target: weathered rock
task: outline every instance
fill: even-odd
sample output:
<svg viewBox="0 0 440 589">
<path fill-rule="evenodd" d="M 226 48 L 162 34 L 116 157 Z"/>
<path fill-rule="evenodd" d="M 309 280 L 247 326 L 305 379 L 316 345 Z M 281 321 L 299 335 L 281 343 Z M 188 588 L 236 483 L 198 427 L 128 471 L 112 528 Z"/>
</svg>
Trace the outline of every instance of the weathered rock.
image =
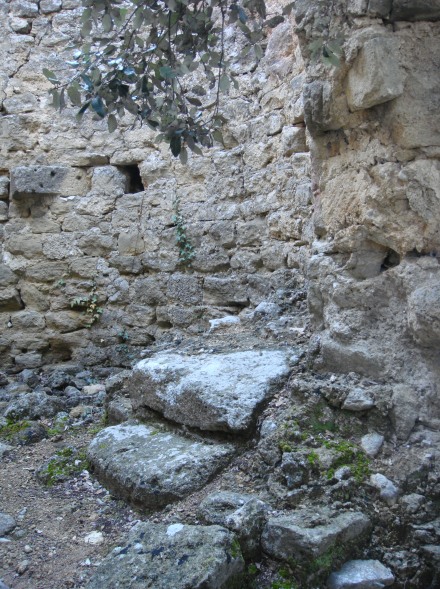
<svg viewBox="0 0 440 589">
<path fill-rule="evenodd" d="M 379 492 L 380 498 L 384 501 L 389 505 L 392 505 L 396 503 L 399 495 L 399 488 L 391 481 L 386 477 L 379 473 L 371 475 L 370 482 Z"/>
<path fill-rule="evenodd" d="M 140 362 L 133 368 L 133 375 L 130 381 L 130 392 L 135 411 L 144 406 L 160 411 L 166 417 L 183 424 L 197 427 L 201 429 L 240 432 L 248 431 L 254 422 L 259 408 L 264 401 L 268 399 L 276 386 L 280 386 L 289 373 L 288 356 L 286 352 L 274 350 L 236 352 L 228 354 L 201 354 L 197 356 L 188 356 L 172 353 L 162 353 Z"/>
<path fill-rule="evenodd" d="M 410 331 L 416 342 L 422 346 L 437 346 L 440 342 L 440 296 L 437 283 L 433 282 L 422 286 L 413 291 L 408 300 L 408 323 Z"/>
<path fill-rule="evenodd" d="M 64 410 L 65 406 L 64 400 L 58 397 L 50 396 L 44 393 L 33 393 L 21 394 L 7 406 L 4 412 L 4 417 L 16 420 L 27 418 L 32 419 L 37 419 L 43 417 L 51 417 L 55 415 L 60 411 Z"/>
<path fill-rule="evenodd" d="M 11 445 L 0 442 L 0 460 L 1 460 L 5 457 L 6 457 L 12 452 L 13 448 Z"/>
<path fill-rule="evenodd" d="M 333 512 L 327 508 L 313 510 L 302 509 L 287 515 L 270 518 L 263 532 L 262 541 L 263 550 L 273 557 L 283 559 L 306 557 L 315 557 L 324 553 L 336 543 L 340 545 L 355 539 L 359 540 L 367 533 L 371 526 L 369 518 L 361 512 Z"/>
<path fill-rule="evenodd" d="M 391 18 L 394 20 L 436 20 L 440 19 L 440 9 L 436 0 L 393 0 L 393 9 L 391 13 Z"/>
<path fill-rule="evenodd" d="M 398 440 L 407 440 L 419 416 L 420 408 L 417 395 L 413 388 L 404 384 L 400 384 L 393 387 L 391 415 L 391 419 L 396 432 Z"/>
<path fill-rule="evenodd" d="M 244 556 L 249 559 L 257 556 L 260 549 L 260 539 L 263 527 L 266 523 L 269 506 L 255 496 L 250 495 L 246 495 L 230 492 L 219 492 L 205 498 L 200 505 L 198 512 L 201 519 L 210 524 L 215 524 L 223 526 L 236 533 Z"/>
<path fill-rule="evenodd" d="M 30 422 L 25 422 L 25 426 L 23 427 L 12 436 L 11 441 L 15 444 L 21 446 L 25 446 L 33 444 L 38 442 L 48 437 L 47 430 L 41 423 L 37 422 L 29 421 Z"/>
<path fill-rule="evenodd" d="M 354 411 L 362 411 L 370 409 L 374 406 L 374 401 L 370 394 L 365 390 L 361 388 L 356 388 L 351 390 L 343 403 L 342 408 L 347 410 Z"/>
<path fill-rule="evenodd" d="M 369 456 L 373 458 L 379 453 L 384 441 L 384 436 L 381 435 L 375 432 L 370 433 L 365 435 L 361 439 L 361 446 L 365 453 Z"/>
<path fill-rule="evenodd" d="M 412 494 L 405 495 L 400 498 L 400 502 L 408 513 L 412 514 L 417 512 L 426 500 L 426 499 L 423 495 L 416 493 L 410 493 Z"/>
<path fill-rule="evenodd" d="M 16 526 L 17 525 L 15 519 L 11 516 L 5 513 L 0 513 L 0 537 L 4 536 L 12 531 Z"/>
<path fill-rule="evenodd" d="M 87 589 L 100 589 L 104 587 L 124 589 L 143 589 L 148 586 L 157 589 L 220 589 L 230 587 L 234 578 L 244 570 L 244 562 L 233 533 L 219 526 L 191 526 L 178 523 L 167 525 L 140 523 L 130 532 L 126 546 L 117 546 L 102 562 L 97 571 L 87 585 Z"/>
<path fill-rule="evenodd" d="M 84 195 L 88 189 L 88 183 L 86 174 L 82 169 L 62 166 L 31 166 L 27 167 L 18 167 L 11 170 L 11 196 L 14 198 L 19 198 L 31 196 L 49 196 L 64 195 L 62 196 Z"/>
<path fill-rule="evenodd" d="M 348 104 L 351 111 L 366 109 L 391 100 L 402 94 L 404 78 L 403 73 L 399 66 L 398 58 L 399 54 L 399 41 L 386 37 L 377 37 L 366 42 L 361 49 L 359 54 L 348 75 L 347 96 Z"/>
<path fill-rule="evenodd" d="M 92 441 L 88 450 L 88 457 L 99 480 L 117 495 L 145 508 L 157 508 L 179 499 L 200 488 L 221 468 L 226 464 L 234 451 L 233 446 L 226 444 L 212 444 L 194 441 L 170 432 L 158 430 L 151 426 L 122 424 L 104 429 Z"/>
<path fill-rule="evenodd" d="M 381 587 L 392 585 L 394 582 L 394 577 L 392 571 L 376 560 L 353 560 L 345 563 L 340 570 L 331 574 L 327 582 L 328 589 L 374 589 Z"/>
</svg>

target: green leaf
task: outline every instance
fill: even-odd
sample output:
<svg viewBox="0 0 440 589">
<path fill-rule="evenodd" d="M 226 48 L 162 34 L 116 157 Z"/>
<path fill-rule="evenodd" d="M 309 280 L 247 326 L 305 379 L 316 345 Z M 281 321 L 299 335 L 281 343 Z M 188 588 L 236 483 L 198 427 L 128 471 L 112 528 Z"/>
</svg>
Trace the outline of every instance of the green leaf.
<svg viewBox="0 0 440 589">
<path fill-rule="evenodd" d="M 67 88 L 67 94 L 73 106 L 81 106 L 82 101 L 81 99 L 81 95 L 77 86 L 78 85 L 72 85 Z"/>
<path fill-rule="evenodd" d="M 110 113 L 107 123 L 109 132 L 112 133 L 117 129 L 118 125 L 118 123 L 115 115 L 111 114 Z"/>
<path fill-rule="evenodd" d="M 45 77 L 53 84 L 59 84 L 59 82 L 54 72 L 46 68 L 43 68 L 42 72 Z"/>
<path fill-rule="evenodd" d="M 101 97 L 100 96 L 96 96 L 92 99 L 91 103 L 91 107 L 101 118 L 105 118 L 107 112 L 105 106 Z"/>
<path fill-rule="evenodd" d="M 80 119 L 81 119 L 83 115 L 90 106 L 91 100 L 87 100 L 89 101 L 85 102 L 78 112 L 77 114 L 77 118 Z"/>
<path fill-rule="evenodd" d="M 102 25 L 103 31 L 107 33 L 111 31 L 113 28 L 113 20 L 110 14 L 106 13 L 103 17 L 102 21 Z"/>
<path fill-rule="evenodd" d="M 181 151 L 181 137 L 174 134 L 171 138 L 170 144 L 170 148 L 173 155 L 175 157 L 179 156 L 179 155 Z"/>
<path fill-rule="evenodd" d="M 60 107 L 60 96 L 59 92 L 55 89 L 51 89 L 49 92 L 51 95 L 53 100 L 52 105 L 54 108 L 58 110 Z"/>
<path fill-rule="evenodd" d="M 224 142 L 222 132 L 221 134 L 220 130 L 217 129 L 212 132 L 212 136 L 214 140 L 224 145 Z"/>
<path fill-rule="evenodd" d="M 230 81 L 229 77 L 225 74 L 222 74 L 219 81 L 219 86 L 221 92 L 226 93 L 229 91 L 230 85 Z"/>
<path fill-rule="evenodd" d="M 91 20 L 87 20 L 83 25 L 80 32 L 81 36 L 81 37 L 85 38 L 89 36 L 92 30 L 93 25 Z"/>
</svg>

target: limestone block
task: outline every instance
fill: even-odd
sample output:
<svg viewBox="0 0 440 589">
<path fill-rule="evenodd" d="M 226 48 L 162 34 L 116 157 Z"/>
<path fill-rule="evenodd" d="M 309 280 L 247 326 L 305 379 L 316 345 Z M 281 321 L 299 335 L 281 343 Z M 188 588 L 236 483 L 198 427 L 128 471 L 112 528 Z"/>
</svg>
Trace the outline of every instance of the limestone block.
<svg viewBox="0 0 440 589">
<path fill-rule="evenodd" d="M 86 589 L 98 589 L 114 587 L 121 589 L 143 589 L 147 587 L 158 589 L 216 589 L 239 586 L 240 580 L 236 577 L 244 570 L 244 563 L 240 550 L 237 549 L 235 536 L 225 528 L 218 526 L 192 526 L 176 523 L 169 525 L 160 525 L 142 522 L 132 529 L 125 546 L 118 546 L 104 559 L 93 576 L 86 585 Z"/>
<path fill-rule="evenodd" d="M 7 200 L 9 196 L 9 178 L 6 176 L 0 176 L 0 200 Z"/>
<path fill-rule="evenodd" d="M 212 237 L 214 241 L 219 243 L 224 247 L 228 249 L 233 247 L 236 243 L 236 228 L 235 223 L 227 221 L 219 221 L 212 224 L 209 230 L 209 235 Z"/>
<path fill-rule="evenodd" d="M 419 406 L 420 402 L 416 393 L 412 387 L 403 384 L 393 386 L 391 418 L 398 440 L 407 440 L 416 422 L 419 415 L 420 408 Z"/>
<path fill-rule="evenodd" d="M 3 287 L 16 284 L 18 281 L 18 277 L 7 265 L 0 263 L 0 285 Z"/>
<path fill-rule="evenodd" d="M 353 560 L 345 563 L 340 570 L 331 574 L 327 582 L 327 589 L 372 589 L 392 585 L 394 582 L 394 577 L 390 569 L 386 567 L 377 560 Z"/>
<path fill-rule="evenodd" d="M 284 351 L 278 350 L 255 351 L 251 350 L 225 354 L 200 354 L 193 357 L 175 353 L 160 353 L 135 364 L 129 386 L 134 411 L 147 407 L 160 412 L 168 419 L 187 425 L 210 431 L 246 432 L 254 425 L 260 405 L 269 399 L 277 388 L 281 386 L 289 374 L 288 356 Z"/>
<path fill-rule="evenodd" d="M 315 557 L 324 553 L 336 544 L 340 545 L 354 540 L 358 541 L 372 527 L 369 518 L 361 512 L 353 512 L 345 511 L 333 512 L 326 507 L 319 510 L 300 509 L 291 514 L 270 518 L 263 533 L 262 540 L 263 550 L 270 555 L 281 559 Z"/>
<path fill-rule="evenodd" d="M 105 256 L 114 249 L 114 240 L 112 236 L 103 234 L 98 229 L 94 229 L 89 232 L 78 239 L 77 244 L 80 249 L 85 255 L 94 256 Z"/>
<path fill-rule="evenodd" d="M 277 240 L 288 241 L 291 239 L 299 240 L 301 238 L 302 224 L 302 219 L 297 217 L 297 215 L 290 210 L 285 210 L 281 209 L 268 215 L 267 222 L 269 230 L 269 236 Z"/>
<path fill-rule="evenodd" d="M 55 234 L 47 235 L 44 238 L 42 249 L 45 256 L 50 260 L 58 260 L 67 259 L 73 257 L 77 257 L 81 255 L 81 250 L 77 247 L 76 242 L 72 234 L 62 233 L 58 235 Z"/>
<path fill-rule="evenodd" d="M 25 275 L 26 279 L 32 282 L 47 282 L 49 283 L 58 281 L 61 278 L 67 273 L 68 267 L 66 263 L 58 262 L 38 262 L 26 268 Z"/>
<path fill-rule="evenodd" d="M 359 387 L 351 390 L 348 394 L 342 406 L 342 409 L 353 411 L 364 411 L 370 409 L 374 407 L 374 400 L 371 395 L 368 391 Z"/>
<path fill-rule="evenodd" d="M 46 317 L 47 327 L 61 333 L 69 333 L 86 327 L 90 320 L 90 319 L 86 314 L 73 311 L 58 311 L 46 313 Z"/>
<path fill-rule="evenodd" d="M 6 240 L 5 248 L 11 253 L 17 255 L 22 255 L 28 258 L 34 258 L 43 252 L 43 238 L 39 235 L 35 235 L 27 233 L 22 233 L 20 234 L 13 235 Z"/>
<path fill-rule="evenodd" d="M 0 310 L 4 312 L 5 311 L 13 311 L 20 310 L 23 306 L 20 296 L 19 292 L 13 287 L 9 287 L 7 288 L 0 288 Z"/>
<path fill-rule="evenodd" d="M 155 307 L 146 305 L 136 304 L 134 303 L 127 306 L 126 310 L 128 314 L 126 324 L 135 327 L 146 327 L 154 322 L 156 318 L 156 312 Z"/>
<path fill-rule="evenodd" d="M 89 187 L 87 175 L 84 170 L 77 168 L 72 168 L 65 166 L 36 166 L 18 167 L 11 169 L 11 196 L 15 198 L 19 198 L 31 196 L 56 196 L 60 195 L 64 196 L 83 195 L 87 193 Z"/>
<path fill-rule="evenodd" d="M 32 150 L 38 142 L 35 135 L 31 133 L 26 120 L 23 116 L 15 115 L 8 115 L 0 117 L 0 137 L 2 148 L 7 152 L 25 151 Z"/>
<path fill-rule="evenodd" d="M 0 222 L 9 220 L 8 219 L 8 212 L 9 208 L 7 203 L 4 201 L 0 201 Z"/>
<path fill-rule="evenodd" d="M 115 166 L 101 166 L 99 167 L 95 167 L 93 171 L 91 183 L 91 191 L 101 194 L 121 195 L 128 191 L 128 179 L 126 175 Z"/>
<path fill-rule="evenodd" d="M 36 310 L 41 311 L 47 311 L 49 307 L 49 297 L 47 292 L 43 285 L 39 285 L 38 289 L 35 285 L 23 281 L 20 287 L 20 295 L 23 302 L 26 307 L 30 307 Z"/>
<path fill-rule="evenodd" d="M 436 20 L 440 19 L 440 7 L 437 0 L 393 0 L 393 9 L 391 13 L 391 20 L 408 20 L 412 21 L 417 20 Z"/>
<path fill-rule="evenodd" d="M 229 266 L 229 255 L 220 247 L 217 248 L 207 247 L 207 244 L 201 244 L 201 246 L 195 249 L 195 256 L 192 261 L 191 265 L 193 269 L 202 272 L 213 273 L 226 270 Z"/>
<path fill-rule="evenodd" d="M 63 6 L 63 4 L 62 0 L 41 0 L 39 4 L 40 5 L 40 9 L 43 14 L 46 14 L 60 11 Z"/>
<path fill-rule="evenodd" d="M 317 80 L 304 85 L 303 93 L 304 109 L 304 116 L 307 128 L 313 134 L 321 133 L 326 131 L 337 130 L 344 126 L 347 119 L 348 111 L 345 96 L 336 95 L 329 81 L 320 81 Z"/>
<path fill-rule="evenodd" d="M 120 232 L 118 239 L 118 250 L 121 255 L 135 255 L 143 253 L 145 249 L 144 241 L 139 231 L 130 231 L 126 232 Z"/>
<path fill-rule="evenodd" d="M 229 305 L 231 304 L 248 305 L 248 293 L 246 287 L 238 277 L 230 277 L 226 278 L 214 277 L 206 277 L 204 283 L 204 303 L 210 305 Z"/>
<path fill-rule="evenodd" d="M 3 104 L 6 114 L 11 115 L 23 113 L 30 112 L 34 111 L 38 105 L 37 99 L 34 94 L 28 93 L 24 93 L 22 94 L 13 96 L 4 100 Z"/>
<path fill-rule="evenodd" d="M 14 328 L 22 330 L 33 329 L 41 330 L 45 328 L 46 325 L 44 316 L 41 314 L 32 310 L 24 310 L 14 314 L 14 321 L 13 319 Z"/>
<path fill-rule="evenodd" d="M 38 1 L 15 0 L 11 0 L 11 7 L 13 14 L 22 17 L 34 17 L 38 16 Z"/>
<path fill-rule="evenodd" d="M 286 158 L 294 153 L 303 152 L 309 151 L 306 142 L 305 126 L 285 126 L 282 131 L 281 136 L 281 141 L 282 153 Z"/>
<path fill-rule="evenodd" d="M 221 468 L 228 462 L 234 452 L 233 446 L 229 444 L 208 444 L 177 435 L 167 430 L 161 431 L 152 426 L 123 424 L 103 429 L 94 439 L 88 449 L 88 458 L 98 479 L 118 496 L 126 499 L 136 505 L 149 509 L 159 507 L 180 499 L 200 488 Z"/>
<path fill-rule="evenodd" d="M 9 20 L 9 25 L 14 32 L 20 34 L 29 34 L 32 28 L 31 22 L 26 19 L 12 16 Z"/>
<path fill-rule="evenodd" d="M 419 345 L 426 347 L 437 347 L 440 343 L 440 294 L 438 281 L 433 281 L 416 289 L 408 298 L 408 325 L 412 336 Z"/>
<path fill-rule="evenodd" d="M 278 243 L 280 244 L 269 245 L 262 248 L 260 252 L 263 263 L 264 266 L 270 270 L 276 270 L 280 268 L 285 267 L 286 263 L 286 256 L 283 243 Z"/>
<path fill-rule="evenodd" d="M 177 273 L 170 276 L 167 285 L 167 298 L 185 304 L 198 304 L 202 302 L 203 294 L 200 279 L 194 275 Z"/>
<path fill-rule="evenodd" d="M 399 51 L 399 40 L 385 37 L 377 37 L 366 42 L 361 49 L 348 75 L 347 86 L 347 99 L 349 107 L 352 112 L 372 107 L 394 99 L 403 93 L 404 83 L 404 75 L 398 61 Z"/>
<path fill-rule="evenodd" d="M 261 258 L 259 254 L 250 250 L 244 249 L 238 249 L 236 253 L 231 257 L 230 261 L 230 265 L 233 270 L 237 270 L 241 269 L 243 271 L 252 273 L 257 271 L 261 267 L 262 263 Z"/>
<path fill-rule="evenodd" d="M 355 16 L 362 16 L 367 14 L 371 16 L 379 17 L 383 18 L 388 16 L 391 10 L 392 0 L 349 0 L 348 4 L 347 9 L 349 13 Z"/>
<path fill-rule="evenodd" d="M 158 277 L 148 277 L 146 278 L 142 278 L 136 279 L 130 288 L 130 298 L 133 303 L 143 305 L 155 305 L 162 304 L 166 301 L 164 284 Z"/>
</svg>

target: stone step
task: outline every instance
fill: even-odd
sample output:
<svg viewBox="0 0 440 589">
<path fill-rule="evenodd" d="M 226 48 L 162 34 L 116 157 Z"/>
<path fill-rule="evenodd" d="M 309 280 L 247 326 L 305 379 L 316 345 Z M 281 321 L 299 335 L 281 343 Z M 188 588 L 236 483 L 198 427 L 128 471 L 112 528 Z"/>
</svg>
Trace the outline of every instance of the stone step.
<svg viewBox="0 0 440 589">
<path fill-rule="evenodd" d="M 233 586 L 229 583 L 243 571 L 244 563 L 238 543 L 230 531 L 220 526 L 194 526 L 177 523 L 169 525 L 146 523 L 139 523 L 130 533 L 126 544 L 115 548 L 100 564 L 97 571 L 87 585 L 87 589 L 117 588 L 122 589 L 144 589 L 148 587 L 156 589 L 219 589 Z"/>
<path fill-rule="evenodd" d="M 126 500 L 135 505 L 150 509 L 155 509 L 180 499 L 204 486 L 214 474 L 227 464 L 236 449 L 230 444 L 213 444 L 193 440 L 166 430 L 160 430 L 150 425 L 139 425 L 122 424 L 103 429 L 90 443 L 87 454 L 92 468 L 100 482 L 117 496 Z"/>
<path fill-rule="evenodd" d="M 207 353 L 189 356 L 177 353 L 159 353 L 136 364 L 128 384 L 133 404 L 134 410 L 141 412 L 143 408 L 149 408 L 160 412 L 165 417 L 178 423 L 210 431 L 224 431 L 236 433 L 245 433 L 250 431 L 255 422 L 259 409 L 284 382 L 290 371 L 289 360 L 293 353 L 281 350 L 251 350 L 228 353 L 211 354 Z"/>
</svg>

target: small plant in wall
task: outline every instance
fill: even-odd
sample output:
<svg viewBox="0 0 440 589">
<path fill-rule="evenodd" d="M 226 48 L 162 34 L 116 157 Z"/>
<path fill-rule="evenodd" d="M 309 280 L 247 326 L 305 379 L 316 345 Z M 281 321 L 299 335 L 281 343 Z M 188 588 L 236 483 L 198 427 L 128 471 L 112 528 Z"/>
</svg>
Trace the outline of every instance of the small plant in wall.
<svg viewBox="0 0 440 589">
<path fill-rule="evenodd" d="M 88 316 L 88 322 L 86 323 L 86 327 L 91 328 L 93 324 L 97 322 L 103 312 L 103 308 L 99 306 L 98 301 L 98 297 L 96 293 L 97 286 L 95 282 L 93 282 L 90 292 L 88 295 L 76 297 L 71 301 L 70 305 L 72 309 L 81 310 Z"/>
<path fill-rule="evenodd" d="M 179 204 L 180 204 L 179 199 L 176 199 L 174 205 L 174 210 L 173 221 L 176 231 L 176 242 L 179 249 L 179 263 L 184 266 L 190 267 L 192 261 L 195 256 L 194 248 L 187 234 L 187 231 L 184 219 L 180 211 Z"/>
</svg>

